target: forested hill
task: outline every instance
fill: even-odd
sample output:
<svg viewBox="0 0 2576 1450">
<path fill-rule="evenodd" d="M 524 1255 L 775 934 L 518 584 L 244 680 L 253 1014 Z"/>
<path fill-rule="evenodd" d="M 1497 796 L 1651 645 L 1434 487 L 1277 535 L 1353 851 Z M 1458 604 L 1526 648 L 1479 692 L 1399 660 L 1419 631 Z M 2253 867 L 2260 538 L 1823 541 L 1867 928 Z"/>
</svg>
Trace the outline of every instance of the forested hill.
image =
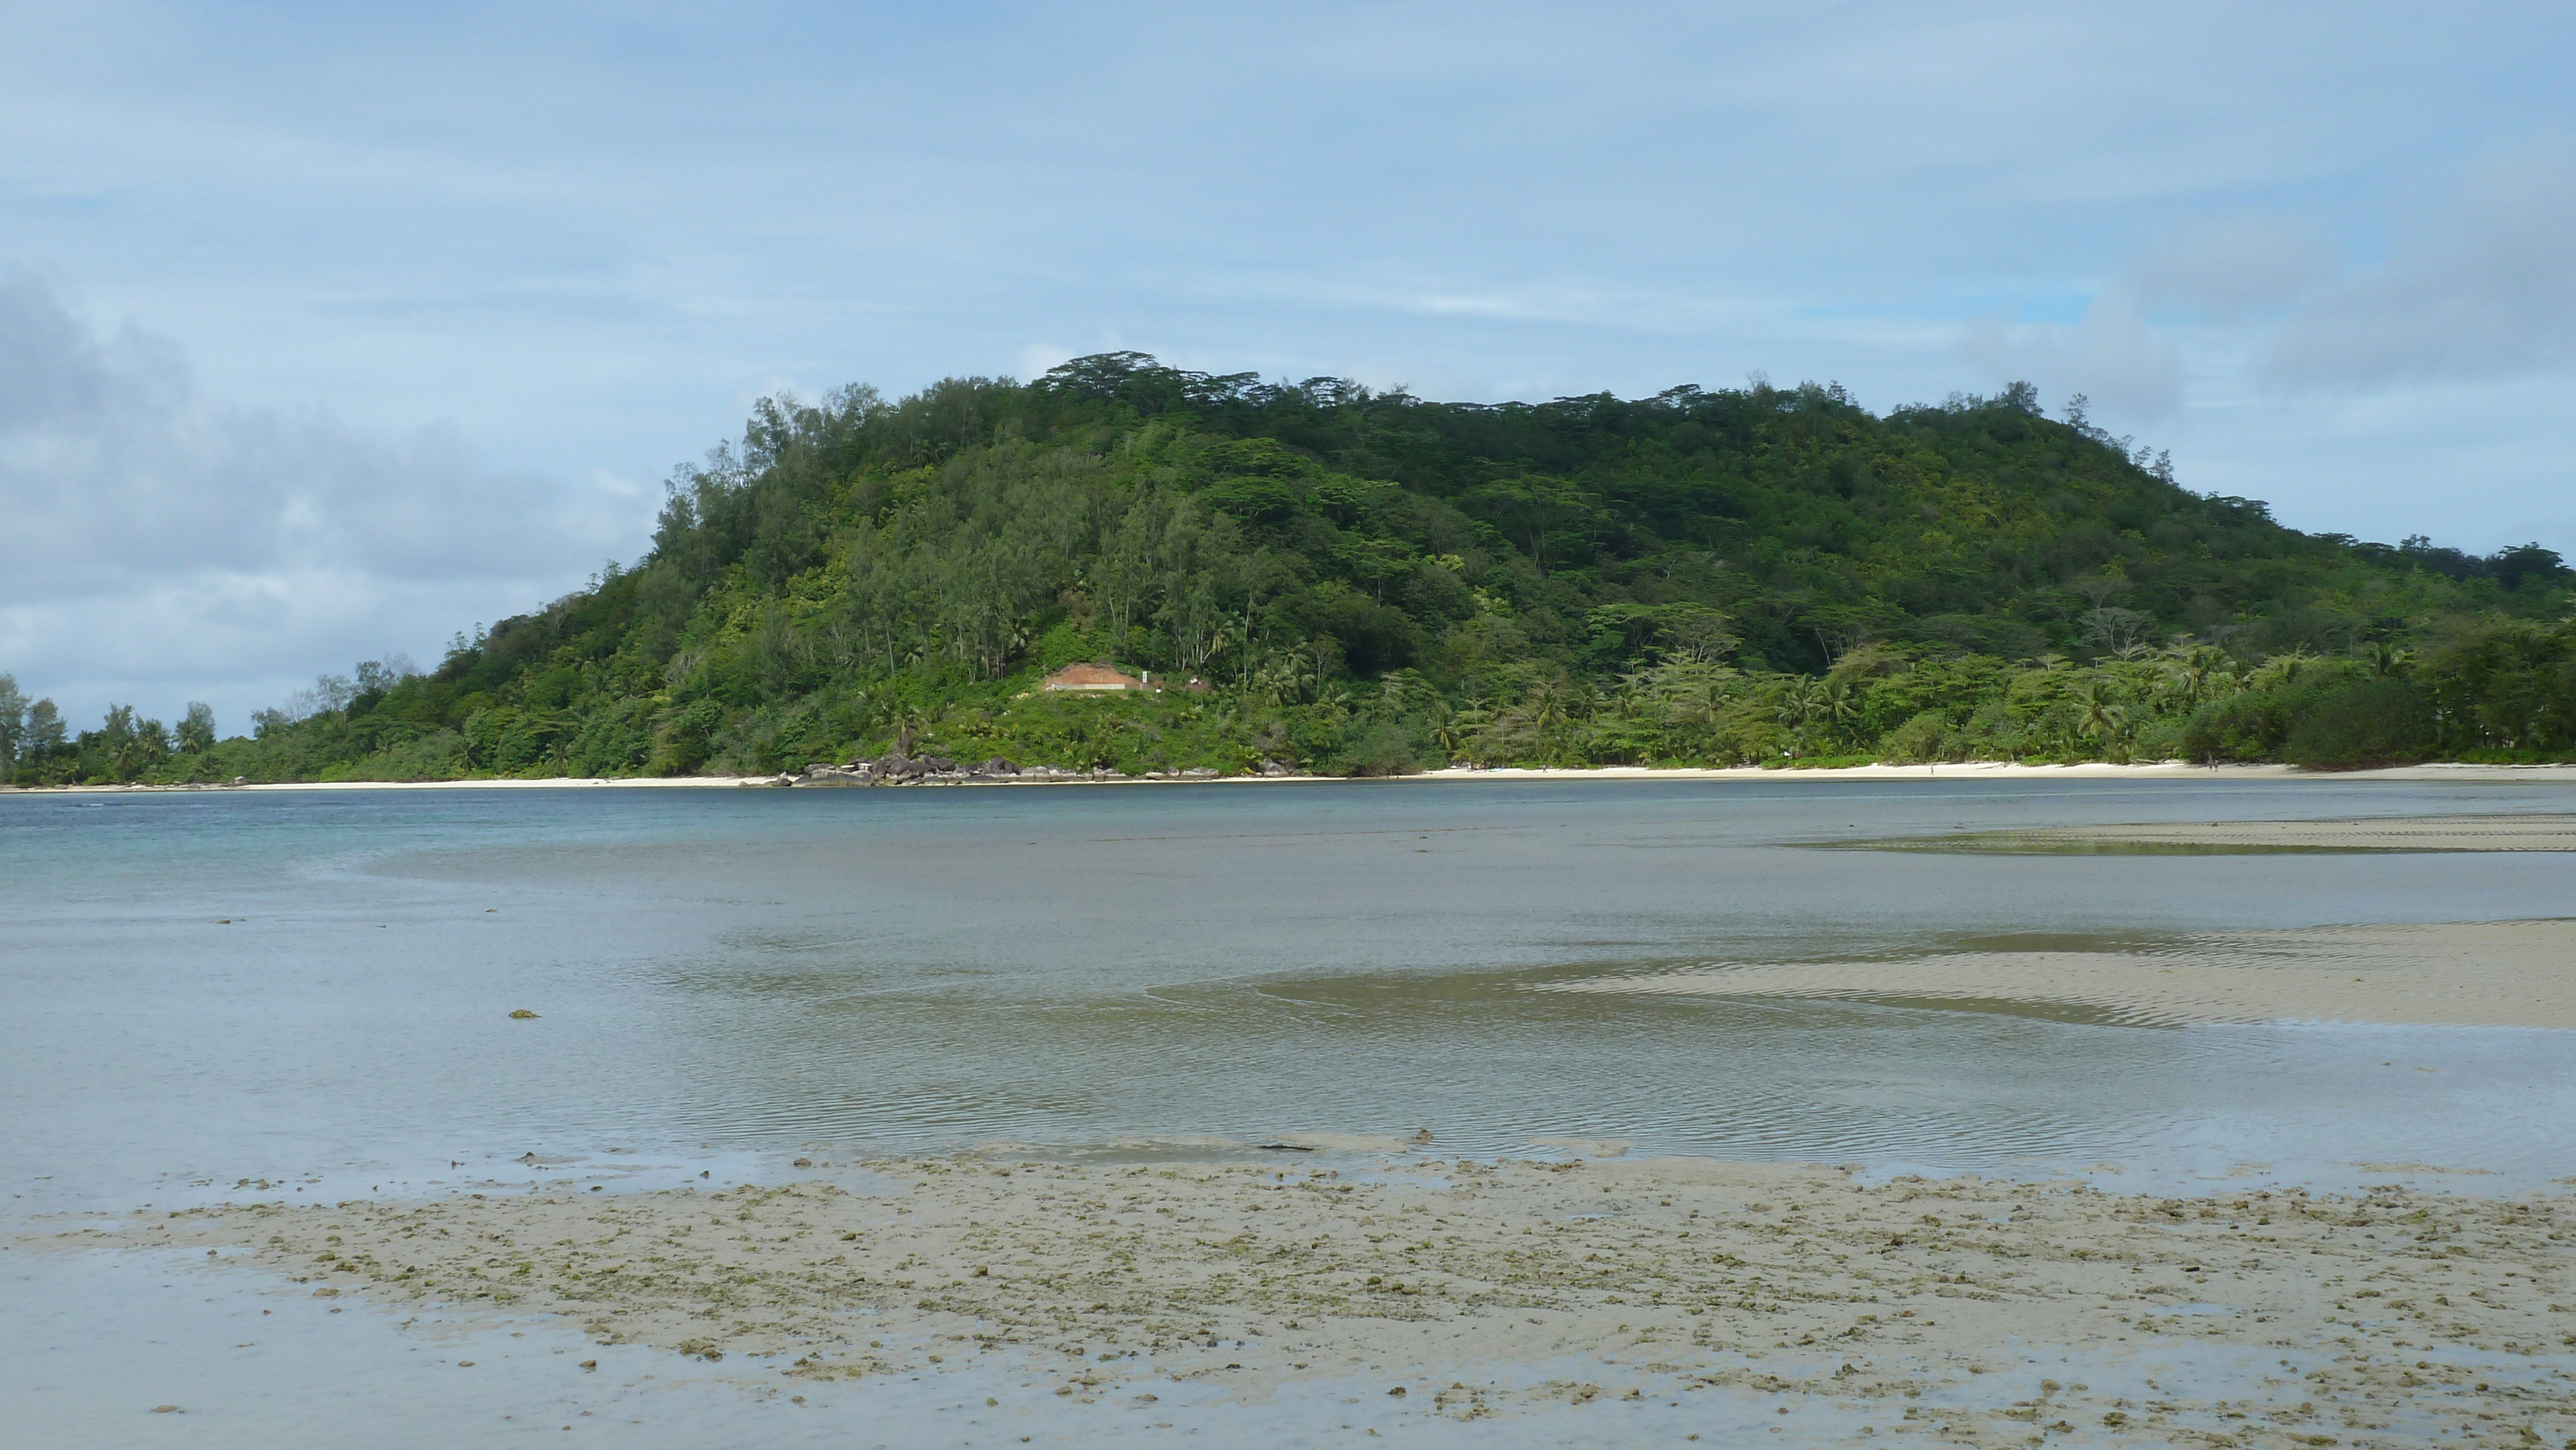
<svg viewBox="0 0 2576 1450">
<path fill-rule="evenodd" d="M 260 736 L 168 755 L 159 772 L 262 777 L 767 771 L 890 751 L 1131 770 L 1275 766 L 1371 774 L 1460 762 L 1794 763 L 1865 758 L 2289 758 L 2344 764 L 2439 755 L 2537 759 L 2576 748 L 2576 653 L 2567 568 L 2537 545 L 2477 558 L 2414 539 L 2395 547 L 2285 529 L 2254 500 L 2200 496 L 2076 415 L 2051 420 L 2027 386 L 1874 416 L 1833 387 L 1678 388 L 1640 401 L 1597 395 L 1538 404 L 1448 405 L 1323 378 L 1292 386 L 1175 370 L 1133 353 L 1069 362 L 1033 383 L 955 379 L 894 403 L 865 388 L 759 405 L 741 441 L 678 473 L 648 554 L 580 592 L 458 643 L 433 673 L 326 685 L 314 709 L 263 716 Z M 1036 692 L 1043 672 L 1091 660 L 1207 687 L 1106 698 Z"/>
</svg>

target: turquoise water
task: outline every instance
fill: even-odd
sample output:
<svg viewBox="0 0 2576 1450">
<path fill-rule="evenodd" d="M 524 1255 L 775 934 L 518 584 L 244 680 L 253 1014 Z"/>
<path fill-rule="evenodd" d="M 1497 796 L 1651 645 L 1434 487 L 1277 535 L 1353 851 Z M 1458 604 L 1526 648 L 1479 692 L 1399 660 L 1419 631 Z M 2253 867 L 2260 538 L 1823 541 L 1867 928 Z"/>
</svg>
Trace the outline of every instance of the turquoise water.
<svg viewBox="0 0 2576 1450">
<path fill-rule="evenodd" d="M 2535 1180 L 2568 1173 L 2576 1083 L 2571 1034 L 2523 1030 L 2242 1026 L 2143 1029 L 2001 1011 L 1535 993 L 1530 984 L 1657 964 L 1915 951 L 1995 938 L 2127 939 L 2185 930 L 2576 915 L 2576 868 L 2565 855 L 2011 856 L 1799 849 L 1859 837 L 2093 822 L 2567 809 L 2567 789 L 2363 782 L 1616 782 L 872 790 L 389 791 L 0 797 L 0 1088 L 13 1108 L 0 1173 L 20 1210 L 226 1196 L 242 1178 L 344 1195 L 547 1170 L 509 1162 L 530 1152 L 639 1186 L 714 1162 L 741 1173 L 797 1152 L 867 1153 L 1013 1142 L 1087 1153 L 1144 1153 L 1201 1134 L 1258 1142 L 1286 1132 L 1432 1133 L 1442 1153 L 1509 1154 L 1546 1135 L 1633 1139 L 1638 1149 L 1994 1172 L 2114 1164 L 2139 1174 L 2191 1177 L 2250 1163 L 2331 1180 L 2356 1161 L 2423 1160 Z"/>
</svg>

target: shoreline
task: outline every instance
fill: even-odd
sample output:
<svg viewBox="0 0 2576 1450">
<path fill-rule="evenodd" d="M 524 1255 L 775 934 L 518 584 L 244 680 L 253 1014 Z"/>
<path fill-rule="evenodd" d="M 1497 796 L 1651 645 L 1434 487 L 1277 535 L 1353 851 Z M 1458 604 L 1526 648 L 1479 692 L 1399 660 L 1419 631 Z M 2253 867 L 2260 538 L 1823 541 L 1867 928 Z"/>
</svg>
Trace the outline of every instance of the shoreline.
<svg viewBox="0 0 2576 1450">
<path fill-rule="evenodd" d="M 2427 1444 L 2435 1432 L 2576 1434 L 2563 1320 L 2576 1201 L 2563 1189 L 2478 1197 L 2393 1182 L 2342 1195 L 2273 1186 L 2180 1197 L 2105 1192 L 2084 1182 L 1901 1178 L 1869 1184 L 1838 1168 L 1693 1159 L 1449 1162 L 1082 1165 L 1012 1156 L 964 1155 L 806 1164 L 802 1182 L 594 1197 L 573 1184 L 535 1194 L 91 1215 L 16 1241 L 35 1253 L 143 1250 L 211 1256 L 206 1273 L 255 1272 L 285 1291 L 416 1315 L 438 1307 L 551 1318 L 603 1345 L 640 1345 L 798 1387 L 1005 1374 L 1039 1402 L 1137 1406 L 1195 1391 L 1264 1404 L 1311 1384 L 1359 1380 L 1453 1419 L 1560 1413 L 1647 1396 L 1848 1412 L 1887 1433 L 1999 1446 L 2057 1424 L 2158 1443 L 2227 1431 L 2231 1443 Z M 2210 1369 L 2159 1385 L 2157 1366 L 2180 1356 Z"/>
<path fill-rule="evenodd" d="M 1402 776 L 1360 778 L 1306 774 L 1226 776 L 1199 780 L 1135 777 L 1016 781 L 926 782 L 925 787 L 1148 786 L 1284 784 L 1362 780 L 1384 783 L 1647 781 L 1700 781 L 1745 783 L 2042 780 L 2226 781 L 2233 780 L 2367 781 L 2431 781 L 2461 783 L 2576 784 L 2576 765 L 2494 765 L 2440 762 L 2363 771 L 2321 772 L 2277 764 L 2190 765 L 2185 763 L 2036 765 L 2002 762 L 1971 762 L 1928 765 L 1872 765 L 1808 769 L 1751 767 L 1451 768 Z M 599 789 L 644 788 L 673 789 L 787 788 L 779 775 L 724 776 L 491 778 L 465 780 L 73 785 L 26 787 L 0 785 L 0 795 L 277 792 L 281 791 Z M 876 788 L 833 785 L 806 789 Z"/>
</svg>

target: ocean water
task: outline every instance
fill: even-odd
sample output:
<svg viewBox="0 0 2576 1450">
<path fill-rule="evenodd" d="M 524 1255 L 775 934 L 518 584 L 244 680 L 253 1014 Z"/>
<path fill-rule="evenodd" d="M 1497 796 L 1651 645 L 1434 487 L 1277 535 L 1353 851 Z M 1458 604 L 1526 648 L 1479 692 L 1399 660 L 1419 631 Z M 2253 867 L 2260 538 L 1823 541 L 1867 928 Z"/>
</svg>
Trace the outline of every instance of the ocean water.
<svg viewBox="0 0 2576 1450">
<path fill-rule="evenodd" d="M 1103 1154 L 1210 1136 L 1257 1143 L 1285 1133 L 1432 1134 L 1440 1152 L 1497 1155 L 1546 1136 L 1628 1139 L 1649 1150 L 1998 1172 L 2047 1165 L 2193 1173 L 2252 1161 L 2319 1173 L 2348 1160 L 2460 1161 L 2525 1178 L 2567 1173 L 2566 1141 L 2535 1120 L 2576 1121 L 2576 1061 L 2562 1032 L 2274 1025 L 2139 1029 L 2039 1013 L 1531 992 L 1533 984 L 1661 964 L 1897 953 L 1992 940 L 2117 941 L 2185 930 L 2576 915 L 2576 865 L 2563 855 L 2018 856 L 1806 849 L 1814 843 L 2039 824 L 2566 808 L 2568 789 L 2366 782 L 1402 783 L 875 790 L 404 791 L 0 797 L 0 1090 L 12 1106 L 0 1174 L 21 1207 L 126 1206 L 187 1188 L 325 1178 L 333 1192 L 528 1170 L 511 1159 L 677 1164 L 1019 1144 Z"/>
<path fill-rule="evenodd" d="M 786 1177 L 792 1160 L 1002 1146 L 1100 1158 L 1225 1155 L 1293 1132 L 1432 1137 L 1440 1156 L 1547 1154 L 1537 1138 L 1625 1139 L 1639 1152 L 1858 1163 L 1870 1172 L 2094 1173 L 2136 1189 L 2264 1180 L 2346 1185 L 2393 1161 L 2482 1172 L 2452 1186 L 2514 1189 L 2576 1174 L 2576 1033 L 2294 1024 L 2126 1027 L 2059 1011 L 1565 994 L 1533 986 L 1662 965 L 1917 952 L 1981 942 L 2112 943 L 2216 929 L 2576 915 L 2576 862 L 2563 855 L 2006 855 L 1812 848 L 1867 839 L 2059 824 L 2568 809 L 2567 787 L 2331 781 L 1794 782 L 1401 782 L 916 790 L 472 790 L 0 796 L 0 1176 L 14 1233 L 227 1199 L 323 1201 L 568 1182 L 618 1191 Z M 354 1302 L 350 1315 L 251 1272 L 136 1253 L 56 1256 L 18 1245 L 0 1256 L 0 1392 L 12 1429 L 46 1445 L 551 1444 L 1126 1444 L 1146 1427 L 1109 1405 L 1074 1411 L 1011 1371 L 851 1384 L 792 1403 L 767 1371 L 716 1374 L 631 1346 L 590 1379 L 565 1367 L 595 1350 L 569 1326 L 455 1311 L 415 1322 Z M 1167 1404 L 1178 1431 L 1281 1446 L 1401 1429 L 1422 1443 L 1469 1443 L 1466 1430 L 1323 1381 L 1263 1404 Z M 1474 1444 L 1671 1443 L 1770 1411 L 1711 1399 L 1582 1428 L 1546 1416 L 1477 1426 Z"/>
</svg>

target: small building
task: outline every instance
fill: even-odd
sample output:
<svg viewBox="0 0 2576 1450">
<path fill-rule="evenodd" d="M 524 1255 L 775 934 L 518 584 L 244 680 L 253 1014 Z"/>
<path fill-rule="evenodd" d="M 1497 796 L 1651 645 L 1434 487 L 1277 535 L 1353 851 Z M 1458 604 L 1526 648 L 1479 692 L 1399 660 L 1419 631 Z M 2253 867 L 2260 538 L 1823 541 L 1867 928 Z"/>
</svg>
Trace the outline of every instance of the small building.
<svg viewBox="0 0 2576 1450">
<path fill-rule="evenodd" d="M 1095 693 L 1145 691 L 1152 688 L 1146 680 L 1125 673 L 1109 665 L 1097 663 L 1076 663 L 1068 665 L 1046 677 L 1039 687 L 1042 691 Z"/>
</svg>

